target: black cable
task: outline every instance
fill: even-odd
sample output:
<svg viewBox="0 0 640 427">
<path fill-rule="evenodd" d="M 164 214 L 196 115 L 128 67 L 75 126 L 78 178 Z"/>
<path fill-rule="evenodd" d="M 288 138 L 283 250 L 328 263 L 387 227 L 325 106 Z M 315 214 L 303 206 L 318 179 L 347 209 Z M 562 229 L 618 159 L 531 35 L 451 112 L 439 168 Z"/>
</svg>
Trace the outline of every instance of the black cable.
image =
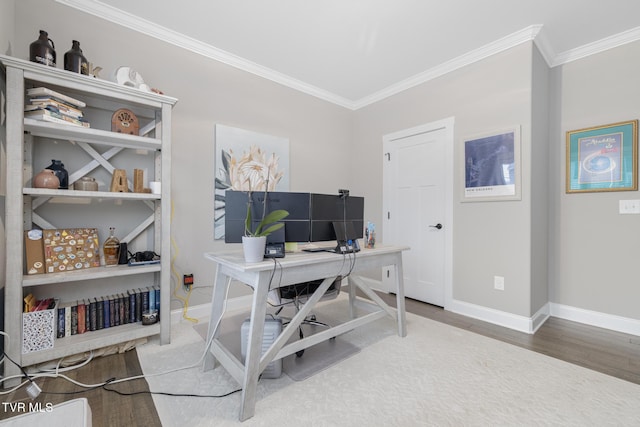
<svg viewBox="0 0 640 427">
<path fill-rule="evenodd" d="M 194 397 L 217 398 L 223 398 L 240 391 L 243 389 L 239 389 L 220 395 L 209 395 L 187 394 L 160 392 L 156 392 L 148 390 L 129 392 L 124 392 L 114 389 L 106 387 L 115 381 L 115 378 L 111 378 L 102 384 L 81 390 L 70 392 L 60 392 L 42 391 L 42 394 L 59 395 L 74 395 L 89 392 L 98 389 L 102 389 L 106 391 L 115 393 L 122 396 L 130 396 L 144 394 L 154 394 L 178 397 Z"/>
<path fill-rule="evenodd" d="M 62 395 L 72 395 L 79 394 L 92 391 L 98 389 L 105 387 L 105 386 L 114 381 L 115 381 L 115 378 L 110 378 L 110 379 L 101 384 L 81 390 L 79 390 L 71 392 L 54 392 L 46 391 L 42 390 L 41 394 Z"/>
<path fill-rule="evenodd" d="M 342 277 L 345 278 L 349 276 L 352 272 L 355 267 L 356 261 L 356 254 L 355 247 L 357 243 L 357 236 L 356 241 L 352 246 L 352 251 L 347 253 L 343 253 L 343 261 L 348 257 L 350 266 L 347 274 Z M 345 193 L 341 194 L 341 198 L 343 202 L 343 222 L 342 224 L 345 238 L 349 241 L 349 237 L 347 234 L 347 203 L 348 193 L 344 194 Z M 351 254 L 354 254 L 352 259 Z"/>
<path fill-rule="evenodd" d="M 3 351 L 3 358 L 6 358 L 20 369 L 24 377 L 32 383 L 33 383 L 33 381 L 22 366 L 9 357 L 7 353 Z M 4 380 L 3 378 L 0 382 L 4 382 Z"/>
<path fill-rule="evenodd" d="M 113 392 L 119 395 L 124 396 L 131 396 L 143 394 L 160 395 L 170 396 L 175 397 L 192 397 L 215 398 L 222 398 L 236 393 L 243 390 L 241 389 L 237 389 L 227 393 L 220 395 L 206 395 L 190 394 L 186 394 L 163 392 L 157 392 L 144 390 L 144 391 L 127 392 L 123 392 L 113 389 L 105 387 L 107 386 L 106 384 L 101 387 L 106 391 Z"/>
</svg>

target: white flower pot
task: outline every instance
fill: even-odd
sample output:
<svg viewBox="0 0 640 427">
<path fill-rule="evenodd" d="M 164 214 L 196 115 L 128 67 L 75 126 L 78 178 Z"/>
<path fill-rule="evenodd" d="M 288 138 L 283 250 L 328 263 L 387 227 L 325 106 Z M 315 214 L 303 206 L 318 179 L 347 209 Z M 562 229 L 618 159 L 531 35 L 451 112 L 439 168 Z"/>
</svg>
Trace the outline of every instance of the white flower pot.
<svg viewBox="0 0 640 427">
<path fill-rule="evenodd" d="M 264 258 L 265 249 L 266 245 L 266 236 L 259 237 L 243 236 L 242 239 L 245 262 L 250 263 L 261 262 Z"/>
</svg>

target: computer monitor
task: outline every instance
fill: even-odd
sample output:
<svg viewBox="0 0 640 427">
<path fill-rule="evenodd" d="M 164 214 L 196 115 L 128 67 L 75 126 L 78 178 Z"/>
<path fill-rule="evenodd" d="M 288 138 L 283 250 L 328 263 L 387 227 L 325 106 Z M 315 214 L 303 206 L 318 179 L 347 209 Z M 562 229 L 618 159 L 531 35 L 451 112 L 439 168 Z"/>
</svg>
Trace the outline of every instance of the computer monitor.
<svg viewBox="0 0 640 427">
<path fill-rule="evenodd" d="M 283 209 L 290 213 L 282 222 L 285 224 L 284 231 L 284 242 L 308 242 L 310 234 L 310 193 L 276 192 L 267 192 L 266 211 L 270 212 L 274 210 Z M 225 195 L 225 243 L 240 243 L 245 232 L 245 224 L 249 192 L 226 190 Z M 251 192 L 252 216 L 254 225 L 258 224 L 262 218 L 265 196 L 264 192 Z"/>
<path fill-rule="evenodd" d="M 364 222 L 364 197 L 318 194 L 311 194 L 311 230 L 310 241 L 314 242 L 338 240 L 335 231 L 334 222 L 343 222 L 352 224 L 354 233 L 347 237 L 351 239 L 363 238 Z"/>
<path fill-rule="evenodd" d="M 333 223 L 343 221 L 352 223 L 355 234 L 348 236 L 352 239 L 362 238 L 364 226 L 364 197 L 353 196 L 290 192 L 267 192 L 266 208 L 268 212 L 282 208 L 290 213 L 284 220 L 285 242 L 314 242 L 337 241 Z M 240 243 L 245 232 L 244 228 L 249 197 L 248 192 L 227 190 L 225 194 L 225 243 Z M 259 223 L 262 215 L 265 198 L 265 192 L 251 192 L 252 216 L 255 225 Z"/>
</svg>

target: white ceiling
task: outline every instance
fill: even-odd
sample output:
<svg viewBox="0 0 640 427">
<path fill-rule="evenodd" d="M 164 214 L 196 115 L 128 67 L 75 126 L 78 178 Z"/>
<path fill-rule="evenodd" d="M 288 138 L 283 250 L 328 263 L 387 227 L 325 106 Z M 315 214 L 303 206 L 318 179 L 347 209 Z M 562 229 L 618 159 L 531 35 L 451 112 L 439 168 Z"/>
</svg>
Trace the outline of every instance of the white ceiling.
<svg viewBox="0 0 640 427">
<path fill-rule="evenodd" d="M 137 0 L 55 0 L 130 28 L 227 63 L 349 108 L 357 108 L 482 58 L 526 41 L 534 40 L 551 67 L 610 48 L 640 39 L 640 0 L 272 0 L 183 0 L 179 1 Z"/>
</svg>

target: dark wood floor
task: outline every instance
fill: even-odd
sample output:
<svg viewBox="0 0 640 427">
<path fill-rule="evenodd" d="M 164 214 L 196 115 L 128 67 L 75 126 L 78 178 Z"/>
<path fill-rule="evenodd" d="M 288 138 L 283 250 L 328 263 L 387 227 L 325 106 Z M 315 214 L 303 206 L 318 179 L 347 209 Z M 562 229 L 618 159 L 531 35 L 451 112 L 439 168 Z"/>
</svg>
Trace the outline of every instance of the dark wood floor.
<svg viewBox="0 0 640 427">
<path fill-rule="evenodd" d="M 40 402 L 43 409 L 49 404 L 53 405 L 80 397 L 87 398 L 92 414 L 92 422 L 94 427 L 128 426 L 147 427 L 161 426 L 151 395 L 145 394 L 130 396 L 124 396 L 98 388 L 89 391 L 66 380 L 59 378 L 48 378 L 35 380 L 42 390 L 40 396 L 33 402 Z M 100 384 L 114 377 L 119 378 L 126 378 L 141 375 L 142 372 L 135 349 L 121 354 L 115 354 L 97 358 L 81 368 L 64 373 L 69 377 L 84 384 Z M 113 385 L 108 387 L 126 393 L 141 391 L 149 391 L 147 382 L 143 378 Z M 23 388 L 10 395 L 2 396 L 1 402 L 25 402 L 27 406 L 31 402 Z M 11 411 L 7 404 L 0 411 L 0 419 L 9 418 L 26 411 Z"/>
<path fill-rule="evenodd" d="M 535 335 L 526 334 L 452 313 L 431 305 L 407 299 L 406 307 L 409 312 L 550 356 L 635 383 L 640 385 L 640 337 L 625 334 L 555 318 L 548 319 Z M 47 379 L 38 383 L 44 392 L 36 401 L 55 404 L 78 397 L 86 397 L 92 410 L 94 426 L 160 426 L 160 422 L 150 395 L 122 396 L 100 389 L 87 391 L 63 379 Z M 113 377 L 122 378 L 139 375 L 141 371 L 136 351 L 98 358 L 86 366 L 66 374 L 83 383 L 100 383 Z M 148 390 L 147 381 L 140 379 L 112 387 L 124 392 Z M 23 389 L 13 394 L 1 397 L 3 402 L 28 401 Z M 380 295 L 391 305 L 395 305 L 395 295 Z M 0 420 L 17 414 L 3 409 L 0 413 Z M 72 395 L 51 393 L 69 393 L 78 391 L 82 393 Z"/>
<path fill-rule="evenodd" d="M 518 346 L 631 382 L 640 384 L 640 337 L 591 326 L 553 317 L 549 318 L 534 335 L 513 330 L 446 311 L 439 307 L 406 298 L 406 311 L 428 318 Z M 380 295 L 391 305 L 395 305 L 395 295 Z"/>
</svg>

